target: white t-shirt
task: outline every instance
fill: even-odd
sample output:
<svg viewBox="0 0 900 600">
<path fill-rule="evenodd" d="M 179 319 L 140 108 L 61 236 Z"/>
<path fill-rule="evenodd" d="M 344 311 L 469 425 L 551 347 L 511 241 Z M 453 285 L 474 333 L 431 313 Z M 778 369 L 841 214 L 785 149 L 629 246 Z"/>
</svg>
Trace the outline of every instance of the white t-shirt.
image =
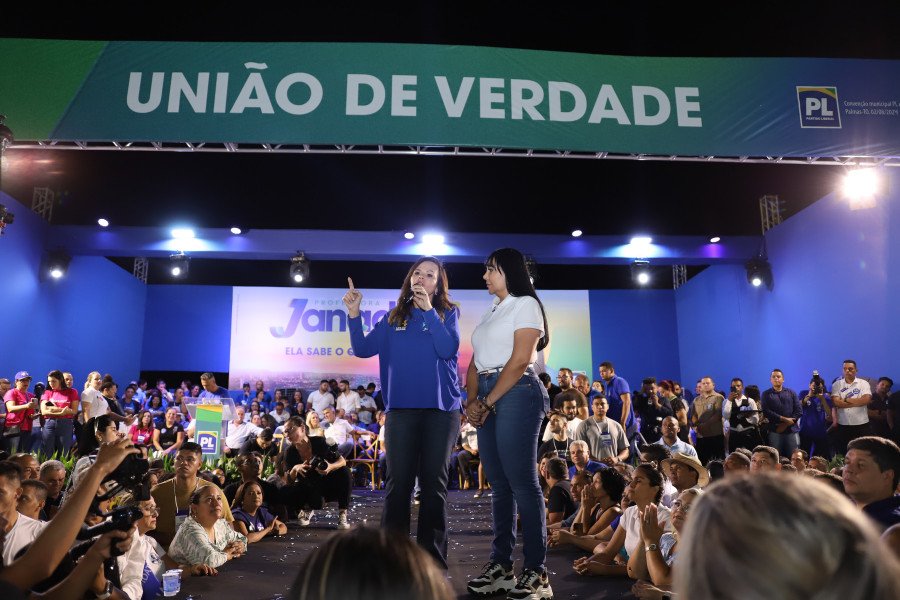
<svg viewBox="0 0 900 600">
<path fill-rule="evenodd" d="M 84 414 L 84 420 L 86 421 L 91 418 L 95 418 L 107 414 L 109 407 L 105 397 L 97 390 L 90 388 L 81 394 L 81 408 Z"/>
<path fill-rule="evenodd" d="M 116 558 L 120 574 L 121 589 L 126 593 L 131 600 L 140 600 L 143 595 L 143 579 L 146 575 L 144 571 L 145 565 L 161 584 L 166 567 L 162 558 L 165 554 L 164 550 L 156 540 L 147 535 L 141 535 L 135 529 L 132 546 L 127 553 Z"/>
<path fill-rule="evenodd" d="M 21 549 L 27 545 L 31 544 L 46 527 L 48 523 L 33 519 L 21 514 L 18 514 L 16 521 L 12 528 L 6 535 L 2 553 L 3 565 L 7 566 L 12 563 L 15 556 Z"/>
<path fill-rule="evenodd" d="M 491 310 L 486 313 L 472 335 L 472 343 L 476 368 L 480 371 L 504 366 L 512 355 L 514 344 L 514 332 L 519 329 L 529 328 L 539 330 L 542 338 L 544 333 L 543 316 L 538 301 L 529 296 L 516 297 L 510 294 L 501 302 L 496 302 Z M 537 351 L 534 351 L 528 362 L 533 363 L 537 361 Z"/>
<path fill-rule="evenodd" d="M 225 439 L 225 445 L 234 450 L 239 450 L 241 446 L 246 440 L 262 431 L 262 428 L 247 422 L 243 422 L 237 426 L 233 421 L 228 421 Z"/>
<path fill-rule="evenodd" d="M 477 451 L 478 449 L 477 429 L 467 422 L 460 428 L 460 435 L 463 443 L 473 450 Z"/>
<path fill-rule="evenodd" d="M 360 400 L 359 396 L 356 392 L 352 391 L 347 394 L 340 394 L 337 399 L 337 409 L 339 410 L 343 409 L 345 413 L 358 412 L 360 404 Z"/>
<path fill-rule="evenodd" d="M 354 427 L 347 421 L 337 417 L 334 422 L 325 430 L 325 437 L 333 441 L 338 444 L 342 444 L 346 442 L 348 438 L 349 432 L 354 430 Z"/>
<path fill-rule="evenodd" d="M 335 407 L 335 402 L 334 398 L 330 392 L 322 394 L 318 389 L 309 394 L 307 401 L 312 407 L 315 412 L 319 415 L 320 419 L 324 419 L 324 409 L 328 406 Z"/>
<path fill-rule="evenodd" d="M 360 398 L 359 402 L 360 408 L 364 407 L 366 408 L 377 409 L 377 404 L 371 396 L 365 395 Z M 374 412 L 362 411 L 358 413 L 360 423 L 368 425 L 374 421 Z"/>
<path fill-rule="evenodd" d="M 856 378 L 849 384 L 842 378 L 832 384 L 832 397 L 838 397 L 842 399 L 853 399 L 862 397 L 867 395 L 871 396 L 871 389 L 869 383 L 862 379 Z M 861 425 L 869 422 L 867 405 L 849 408 L 838 408 L 837 413 L 839 425 Z"/>
<path fill-rule="evenodd" d="M 569 438 L 573 439 L 578 426 L 584 421 L 578 417 L 574 417 L 573 419 L 567 422 L 567 433 Z M 543 442 L 549 441 L 553 435 L 548 425 L 545 429 L 544 435 L 542 441 Z"/>
<path fill-rule="evenodd" d="M 630 558 L 637 549 L 641 542 L 640 527 L 640 518 L 637 505 L 633 505 L 625 509 L 620 520 L 620 527 L 623 527 L 626 533 L 624 547 Z M 671 531 L 671 525 L 670 520 L 671 514 L 669 509 L 660 504 L 658 507 L 658 512 L 657 516 L 659 524 L 667 531 Z"/>
</svg>

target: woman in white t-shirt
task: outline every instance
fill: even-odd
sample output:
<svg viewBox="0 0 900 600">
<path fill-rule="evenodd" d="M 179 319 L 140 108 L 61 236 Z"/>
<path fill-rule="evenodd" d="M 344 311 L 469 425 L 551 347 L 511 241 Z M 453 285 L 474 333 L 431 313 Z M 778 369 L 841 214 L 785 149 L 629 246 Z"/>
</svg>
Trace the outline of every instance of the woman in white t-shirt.
<svg viewBox="0 0 900 600">
<path fill-rule="evenodd" d="M 468 397 L 466 412 L 470 422 L 477 427 L 479 452 L 486 476 L 492 487 L 492 520 L 494 537 L 491 556 L 481 575 L 471 580 L 467 586 L 471 594 L 484 595 L 511 592 L 513 597 L 551 597 L 552 593 L 544 564 L 546 553 L 546 519 L 535 459 L 541 422 L 549 408 L 548 392 L 533 370 L 538 354 L 549 342 L 549 332 L 545 312 L 529 276 L 523 255 L 517 250 L 506 248 L 495 251 L 487 258 L 484 277 L 488 292 L 495 296 L 493 307 L 482 319 L 472 335 L 473 358 L 468 368 L 466 384 Z M 515 544 L 516 506 L 522 523 L 524 561 L 522 575 L 515 581 L 512 570 L 512 554 Z"/>
<path fill-rule="evenodd" d="M 102 380 L 101 373 L 94 371 L 89 374 L 85 383 L 84 389 L 81 395 L 81 405 L 82 417 L 81 421 L 85 423 L 89 420 L 106 414 L 108 410 L 108 406 L 100 391 Z"/>
</svg>

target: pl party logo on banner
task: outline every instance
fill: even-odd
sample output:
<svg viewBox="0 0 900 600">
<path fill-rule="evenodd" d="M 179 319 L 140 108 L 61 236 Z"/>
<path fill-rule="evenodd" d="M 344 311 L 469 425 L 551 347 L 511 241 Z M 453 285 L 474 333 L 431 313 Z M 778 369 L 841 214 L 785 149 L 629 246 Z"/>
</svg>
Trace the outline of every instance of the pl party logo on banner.
<svg viewBox="0 0 900 600">
<path fill-rule="evenodd" d="M 341 299 L 346 289 L 234 287 L 233 292 L 229 389 L 238 389 L 244 383 L 263 379 L 268 389 L 287 388 L 316 389 L 321 379 L 348 379 L 353 386 L 379 381 L 379 362 L 377 357 L 362 359 L 354 356 L 350 342 L 347 313 Z M 591 355 L 588 295 L 586 291 L 554 291 L 538 292 L 546 308 L 551 330 L 551 345 L 544 352 L 544 362 L 552 367 L 567 366 L 574 369 L 591 371 Z M 460 305 L 460 351 L 458 363 L 462 382 L 472 355 L 471 334 L 484 315 L 491 309 L 493 298 L 482 290 L 455 290 L 451 298 Z M 365 291 L 361 309 L 363 328 L 366 333 L 393 309 L 397 300 L 397 290 L 374 289 Z"/>
<path fill-rule="evenodd" d="M 820 86 L 797 86 L 797 94 L 800 113 L 801 128 L 841 128 L 840 112 L 836 87 Z"/>
</svg>

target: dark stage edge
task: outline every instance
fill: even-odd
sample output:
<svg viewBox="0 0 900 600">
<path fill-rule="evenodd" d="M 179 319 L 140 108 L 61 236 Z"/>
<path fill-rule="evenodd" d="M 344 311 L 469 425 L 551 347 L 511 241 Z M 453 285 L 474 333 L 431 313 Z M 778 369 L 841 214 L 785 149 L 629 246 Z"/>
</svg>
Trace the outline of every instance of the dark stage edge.
<svg viewBox="0 0 900 600">
<path fill-rule="evenodd" d="M 247 555 L 226 564 L 216 577 L 197 577 L 184 580 L 177 598 L 187 600 L 274 600 L 286 595 L 296 575 L 299 566 L 311 551 L 336 531 L 337 513 L 333 505 L 326 511 L 318 511 L 309 527 L 301 528 L 294 522 L 288 522 L 289 533 L 281 538 L 268 538 L 251 546 Z M 474 598 L 465 591 L 467 580 L 478 574 L 489 556 L 491 540 L 490 497 L 475 499 L 473 491 L 450 491 L 449 496 L 450 530 L 449 567 L 448 576 L 450 584 L 460 599 Z M 574 559 L 585 554 L 573 549 L 549 549 L 546 563 L 550 574 L 554 597 L 558 599 L 597 599 L 630 597 L 631 582 L 624 579 L 604 579 L 583 577 L 574 573 L 571 566 Z M 358 489 L 354 490 L 353 504 L 350 513 L 350 524 L 379 525 L 385 492 Z M 521 535 L 516 554 L 516 572 L 521 569 Z M 414 505 L 411 532 L 415 532 L 417 509 Z"/>
</svg>

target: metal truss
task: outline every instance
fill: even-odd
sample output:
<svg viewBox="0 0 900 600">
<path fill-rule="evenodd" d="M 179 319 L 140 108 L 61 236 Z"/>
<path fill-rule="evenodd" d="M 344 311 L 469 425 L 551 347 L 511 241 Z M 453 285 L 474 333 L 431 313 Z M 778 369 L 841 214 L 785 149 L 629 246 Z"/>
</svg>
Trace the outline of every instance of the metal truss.
<svg viewBox="0 0 900 600">
<path fill-rule="evenodd" d="M 762 233 L 764 234 L 769 230 L 782 222 L 781 203 L 777 195 L 764 195 L 759 199 Z"/>
<path fill-rule="evenodd" d="M 174 142 L 78 141 L 15 141 L 9 148 L 20 150 L 76 150 L 117 151 L 245 153 L 394 155 L 534 158 L 551 158 L 597 160 L 620 160 L 731 163 L 805 165 L 858 167 L 900 167 L 900 157 L 871 157 L 849 156 L 814 157 L 768 156 L 689 156 L 558 150 L 518 149 L 482 147 L 414 145 L 352 145 L 241 143 Z"/>
<path fill-rule="evenodd" d="M 48 222 L 52 220 L 53 207 L 55 203 L 55 194 L 50 188 L 44 187 L 35 187 L 33 191 L 32 206 L 32 210 Z"/>
<path fill-rule="evenodd" d="M 147 283 L 149 267 L 149 259 L 145 257 L 136 257 L 134 260 L 133 273 L 134 277 L 146 284 Z"/>
<path fill-rule="evenodd" d="M 687 279 L 687 269 L 686 265 L 682 264 L 672 264 L 673 282 L 673 289 L 677 289 L 686 283 Z"/>
</svg>

